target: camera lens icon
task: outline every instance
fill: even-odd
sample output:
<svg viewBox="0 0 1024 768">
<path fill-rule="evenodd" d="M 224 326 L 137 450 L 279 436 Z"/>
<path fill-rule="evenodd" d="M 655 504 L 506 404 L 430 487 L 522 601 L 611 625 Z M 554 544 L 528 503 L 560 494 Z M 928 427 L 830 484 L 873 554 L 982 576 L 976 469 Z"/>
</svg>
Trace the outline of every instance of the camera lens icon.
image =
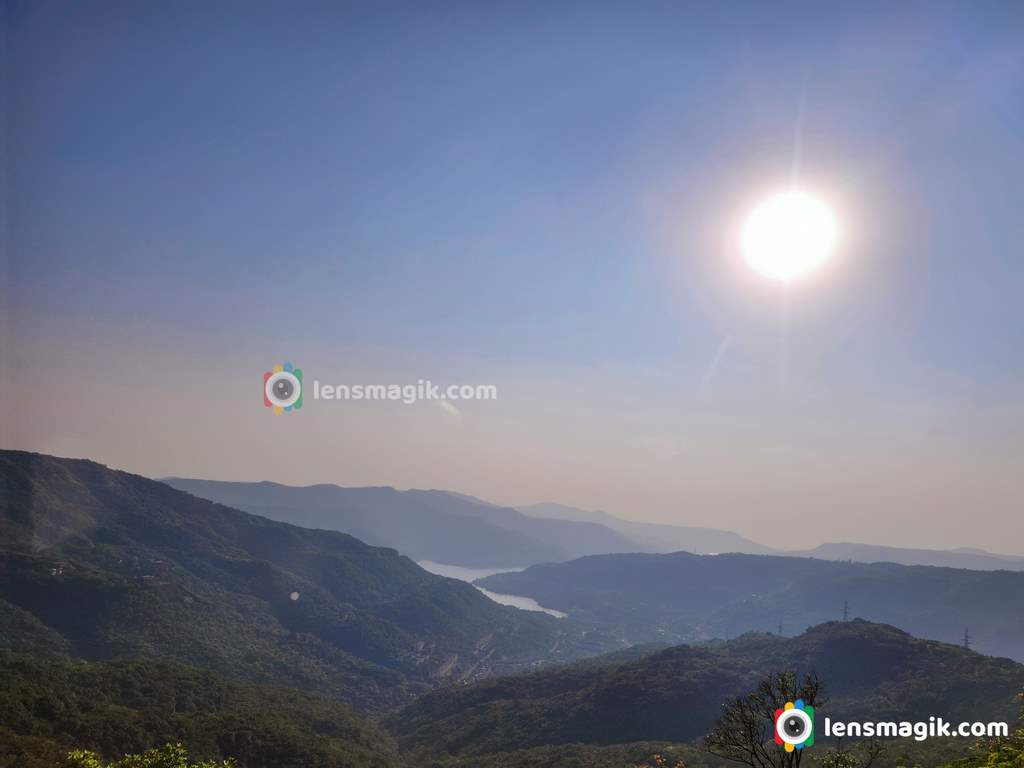
<svg viewBox="0 0 1024 768">
<path fill-rule="evenodd" d="M 264 373 L 263 379 L 264 385 L 264 405 L 273 409 L 275 414 L 279 414 L 302 408 L 302 371 L 288 363 L 281 365 L 274 366 L 273 370 Z"/>
<path fill-rule="evenodd" d="M 776 743 L 783 746 L 787 752 L 813 745 L 814 717 L 814 708 L 804 704 L 803 700 L 799 699 L 795 702 L 787 702 L 784 708 L 776 710 L 774 726 Z"/>
<path fill-rule="evenodd" d="M 808 718 L 804 713 L 797 710 L 798 714 L 792 714 L 784 716 L 781 721 L 782 738 L 786 741 L 793 743 L 802 742 L 805 733 L 809 728 Z"/>
<path fill-rule="evenodd" d="M 283 406 L 291 405 L 297 396 L 297 388 L 294 380 L 294 376 L 284 373 L 280 373 L 272 377 L 270 399 L 275 404 Z"/>
</svg>

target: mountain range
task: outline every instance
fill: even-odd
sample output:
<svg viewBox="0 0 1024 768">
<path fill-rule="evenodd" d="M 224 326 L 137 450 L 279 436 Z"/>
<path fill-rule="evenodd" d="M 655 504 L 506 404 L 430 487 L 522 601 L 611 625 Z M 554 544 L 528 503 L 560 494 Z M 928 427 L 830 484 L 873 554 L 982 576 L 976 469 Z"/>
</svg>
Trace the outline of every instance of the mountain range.
<svg viewBox="0 0 1024 768">
<path fill-rule="evenodd" d="M 905 565 L 923 565 L 978 570 L 1005 570 L 1024 571 L 1024 557 L 996 554 L 976 549 L 937 550 L 851 543 L 826 543 L 809 550 L 784 552 L 789 555 L 812 557 L 825 560 L 850 561 L 867 563 L 876 562 L 887 562 Z"/>
<path fill-rule="evenodd" d="M 859 563 L 764 555 L 696 555 L 680 552 L 665 555 L 629 554 L 592 556 L 565 563 L 537 565 L 518 573 L 502 573 L 477 580 L 477 584 L 492 591 L 527 596 L 546 607 L 567 613 L 573 622 L 620 639 L 624 645 L 645 642 L 688 642 L 734 636 L 750 631 L 780 631 L 792 635 L 806 627 L 840 617 L 845 609 L 851 615 L 896 626 L 917 636 L 958 643 L 967 630 L 972 647 L 986 653 L 1024 660 L 1024 611 L 1007 608 L 1024 605 L 1024 572 L 984 571 L 886 563 Z"/>
<path fill-rule="evenodd" d="M 784 551 L 770 548 L 727 530 L 631 521 L 600 511 L 589 511 L 550 502 L 516 507 L 503 506 L 460 493 L 440 490 L 399 490 L 389 487 L 345 487 L 329 484 L 296 487 L 269 482 L 233 482 L 170 477 L 163 482 L 194 495 L 275 520 L 300 526 L 345 532 L 371 545 L 391 547 L 416 560 L 473 568 L 514 569 L 541 563 L 561 562 L 595 554 L 692 552 L 697 554 L 730 553 L 789 555 L 822 559 L 941 566 L 982 570 L 1024 570 L 1024 557 L 996 555 L 978 550 L 929 550 L 849 543 L 828 543 L 810 550 Z"/>
<path fill-rule="evenodd" d="M 555 503 L 546 502 L 537 504 L 516 507 L 520 512 L 534 518 L 546 518 L 598 524 L 617 532 L 636 544 L 636 551 L 659 553 L 683 551 L 701 553 L 739 552 L 753 554 L 761 554 L 775 551 L 770 548 L 749 540 L 734 532 L 715 529 L 629 521 L 617 517 L 602 511 L 587 511 Z"/>
<path fill-rule="evenodd" d="M 994 554 L 980 549 L 964 548 L 949 550 L 940 550 L 854 543 L 825 543 L 811 549 L 799 550 L 782 550 L 761 545 L 732 532 L 705 528 L 627 521 L 602 511 L 589 511 L 554 503 L 540 503 L 516 507 L 529 516 L 597 523 L 617 531 L 639 545 L 638 551 L 654 553 L 685 551 L 697 554 L 740 553 L 751 554 L 772 554 L 869 563 L 886 562 L 908 565 L 929 565 L 980 570 L 1024 570 L 1024 556 Z"/>
<path fill-rule="evenodd" d="M 405 765 L 522 768 L 633 765 L 655 752 L 684 756 L 687 766 L 720 766 L 695 746 L 726 698 L 748 690 L 768 671 L 815 670 L 825 678 L 832 712 L 844 717 L 1011 719 L 1014 695 L 1024 684 L 1020 663 L 913 637 L 894 627 L 857 620 L 792 631 L 848 599 L 853 611 L 913 625 L 923 634 L 970 619 L 974 647 L 994 653 L 1021 640 L 1020 574 L 843 562 L 762 555 L 594 555 L 483 580 L 497 591 L 528 595 L 570 614 L 564 621 L 495 604 L 466 583 L 429 574 L 407 557 L 336 531 L 307 529 L 257 516 L 91 462 L 0 450 L 0 768 L 50 768 L 72 746 L 114 755 L 180 740 L 198 757 L 237 756 L 243 768 L 390 768 Z M 735 637 L 746 628 L 765 629 L 781 616 L 791 637 L 758 633 Z M 507 509 L 446 493 L 499 516 Z M 735 638 L 677 646 L 678 639 Z M 425 491 L 417 503 L 449 503 Z"/>
<path fill-rule="evenodd" d="M 196 497 L 152 480 L 88 462 L 3 450 L 0 463 L 0 647 L 18 651 L 43 651 L 91 660 L 162 659 L 209 669 L 253 682 L 279 684 L 324 693 L 367 710 L 390 708 L 445 679 L 465 679 L 572 655 L 573 641 L 555 618 L 498 605 L 466 583 L 429 574 L 394 550 L 370 546 L 348 535 L 275 522 Z"/>
<path fill-rule="evenodd" d="M 516 568 L 540 562 L 558 562 L 590 554 L 636 550 L 636 545 L 621 534 L 597 523 L 532 518 L 514 509 L 499 506 L 460 494 L 433 490 L 400 491 L 389 487 L 346 488 L 330 484 L 296 487 L 267 482 L 245 483 L 173 478 L 165 478 L 165 483 L 189 493 L 272 519 L 311 528 L 343 531 L 372 545 L 392 547 L 414 559 L 474 568 Z"/>
</svg>

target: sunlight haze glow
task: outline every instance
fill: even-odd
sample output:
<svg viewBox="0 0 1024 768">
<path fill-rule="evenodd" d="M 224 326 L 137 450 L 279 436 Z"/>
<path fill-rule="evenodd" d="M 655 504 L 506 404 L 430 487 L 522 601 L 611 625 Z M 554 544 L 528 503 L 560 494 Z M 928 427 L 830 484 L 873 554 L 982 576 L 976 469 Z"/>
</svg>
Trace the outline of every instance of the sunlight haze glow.
<svg viewBox="0 0 1024 768">
<path fill-rule="evenodd" d="M 8 2 L 6 6 L 4 176 L 0 215 L 0 447 L 85 458 L 142 475 L 453 490 L 503 505 L 550 501 L 642 522 L 731 530 L 769 547 L 808 549 L 827 541 L 1024 552 L 1020 483 L 1024 462 L 1024 237 L 1019 208 L 1024 195 L 1023 3 L 643 3 L 416 4 L 114 3 Z M 262 373 L 285 361 L 330 384 L 494 384 L 497 401 L 306 403 L 298 414 L 265 413 Z"/>
</svg>

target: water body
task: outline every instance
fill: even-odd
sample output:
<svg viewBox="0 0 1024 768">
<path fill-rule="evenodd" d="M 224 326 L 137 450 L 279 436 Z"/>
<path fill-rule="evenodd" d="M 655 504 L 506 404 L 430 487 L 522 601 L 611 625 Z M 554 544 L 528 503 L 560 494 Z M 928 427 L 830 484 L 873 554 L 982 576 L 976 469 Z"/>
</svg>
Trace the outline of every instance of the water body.
<svg viewBox="0 0 1024 768">
<path fill-rule="evenodd" d="M 418 561 L 418 565 L 429 572 L 439 575 L 457 579 L 471 583 L 476 579 L 482 578 L 499 573 L 524 571 L 525 567 L 515 568 L 502 568 L 484 569 L 470 568 L 427 561 Z M 519 608 L 525 610 L 542 612 L 557 618 L 564 618 L 568 615 L 563 612 L 541 606 L 538 602 L 529 597 L 496 593 L 475 585 L 476 589 L 495 602 Z"/>
</svg>

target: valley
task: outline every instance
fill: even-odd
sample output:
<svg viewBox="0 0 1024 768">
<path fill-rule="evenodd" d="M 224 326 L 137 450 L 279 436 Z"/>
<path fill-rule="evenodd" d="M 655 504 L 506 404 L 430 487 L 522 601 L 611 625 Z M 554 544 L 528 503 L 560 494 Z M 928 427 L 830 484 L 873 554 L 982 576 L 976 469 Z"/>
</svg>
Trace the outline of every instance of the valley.
<svg viewBox="0 0 1024 768">
<path fill-rule="evenodd" d="M 0 760 L 2 768 L 44 768 L 74 745 L 112 754 L 179 740 L 201 755 L 241 757 L 244 765 L 292 765 L 281 754 L 315 768 L 424 766 L 621 766 L 623 760 L 642 763 L 654 754 L 673 754 L 693 768 L 723 765 L 699 743 L 716 718 L 716 704 L 750 689 L 767 673 L 816 671 L 826 683 L 828 711 L 844 718 L 1016 717 L 1015 695 L 1024 689 L 1024 666 L 1001 655 L 1018 655 L 1020 613 L 1006 608 L 1018 600 L 1022 573 L 860 563 L 767 555 L 622 554 L 593 556 L 517 569 L 419 564 L 392 549 L 370 546 L 345 533 L 276 522 L 88 461 L 0 451 L 0 666 L 4 671 Z M 955 645 L 956 625 L 970 621 L 973 651 Z M 862 619 L 832 620 L 841 599 Z M 964 745 L 942 745 L 945 757 L 963 754 Z"/>
<path fill-rule="evenodd" d="M 986 571 L 877 563 L 836 562 L 805 558 L 732 554 L 699 556 L 681 552 L 663 555 L 609 555 L 588 557 L 565 563 L 533 566 L 520 572 L 496 574 L 478 580 L 476 584 L 492 590 L 525 595 L 565 613 L 583 627 L 615 637 L 624 645 L 649 642 L 696 642 L 733 637 L 751 631 L 794 635 L 807 627 L 848 616 L 894 625 L 921 637 L 957 644 L 968 630 L 973 648 L 982 652 L 1024 660 L 1024 612 L 1006 609 L 1010 605 L 1024 605 L 1024 573 L 1013 571 Z"/>
</svg>

